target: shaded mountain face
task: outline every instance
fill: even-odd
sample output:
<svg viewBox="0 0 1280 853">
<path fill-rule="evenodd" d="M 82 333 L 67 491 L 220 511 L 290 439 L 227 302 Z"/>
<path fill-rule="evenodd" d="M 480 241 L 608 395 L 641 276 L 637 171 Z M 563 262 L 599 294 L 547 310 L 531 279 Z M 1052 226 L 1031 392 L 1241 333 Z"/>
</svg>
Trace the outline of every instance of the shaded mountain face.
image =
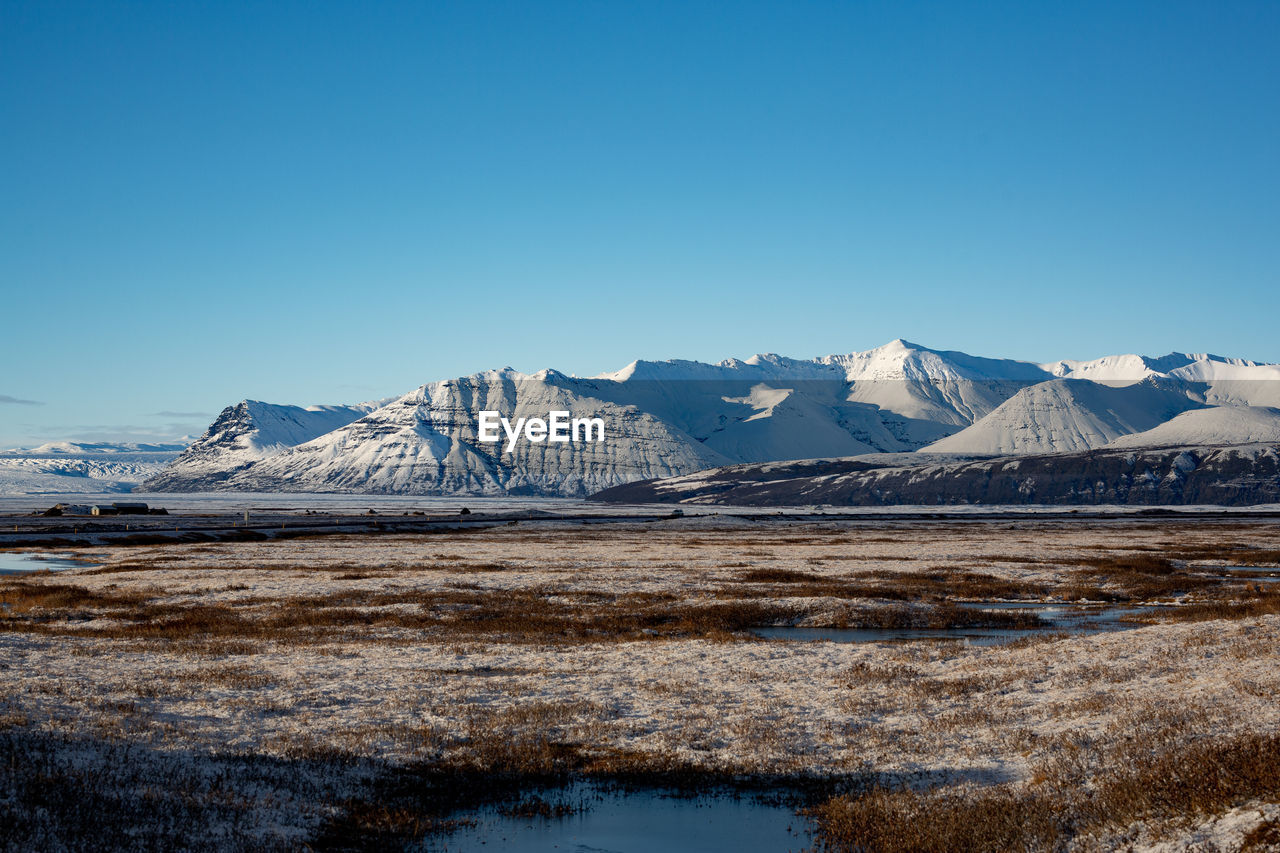
<svg viewBox="0 0 1280 853">
<path fill-rule="evenodd" d="M 1012 453 L 1087 449 L 1154 427 L 1187 410 L 1213 405 L 1220 399 L 1247 403 L 1280 383 L 1280 368 L 1209 356 L 1123 357 L 1046 365 L 975 357 L 896 341 L 873 350 L 805 361 L 770 354 L 712 364 L 685 361 L 635 362 L 618 371 L 584 379 L 547 370 L 530 376 L 506 369 L 430 384 L 382 404 L 302 408 L 247 401 L 229 408 L 174 464 L 143 487 L 158 490 L 326 491 L 405 494 L 530 494 L 578 496 L 638 480 L 681 475 L 727 464 L 912 452 L 924 448 L 970 453 Z M 552 410 L 604 421 L 607 439 L 600 443 L 517 441 L 513 447 L 480 441 L 478 424 L 481 411 L 495 411 L 508 418 L 546 418 Z M 1111 385 L 1075 378 L 1076 374 L 1106 378 Z M 1154 366 L 1165 366 L 1186 376 L 1160 373 Z M 1249 381 L 1259 389 L 1230 389 Z"/>
<path fill-rule="evenodd" d="M 1202 505 L 1243 506 L 1280 502 L 1280 447 L 1272 443 L 1224 447 L 1189 447 L 1134 450 L 1122 449 L 977 459 L 954 455 L 916 453 L 879 457 L 731 466 L 674 478 L 621 485 L 590 497 L 601 502 L 718 504 L 742 506 L 841 506 L 1068 505 Z"/>
</svg>

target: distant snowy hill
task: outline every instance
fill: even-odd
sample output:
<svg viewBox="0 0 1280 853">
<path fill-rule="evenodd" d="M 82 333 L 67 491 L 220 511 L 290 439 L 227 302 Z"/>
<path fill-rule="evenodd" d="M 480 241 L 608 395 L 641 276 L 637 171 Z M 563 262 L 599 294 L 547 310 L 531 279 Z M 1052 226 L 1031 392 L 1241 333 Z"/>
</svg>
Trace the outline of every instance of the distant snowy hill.
<svg viewBox="0 0 1280 853">
<path fill-rule="evenodd" d="M 1107 447 L 1116 448 L 1171 447 L 1194 445 L 1205 446 L 1221 446 L 1271 443 L 1280 444 L 1280 409 L 1268 407 L 1219 406 L 1185 412 L 1151 429 L 1123 436 L 1111 442 Z"/>
<path fill-rule="evenodd" d="M 1059 361 L 1039 366 L 1057 378 L 1086 379 L 1102 382 L 1135 382 L 1153 376 L 1162 376 L 1196 382 L 1235 381 L 1263 381 L 1280 379 L 1280 365 L 1257 362 L 1208 354 L 1171 353 L 1165 356 L 1155 358 L 1136 355 L 1109 356 L 1090 361 Z"/>
<path fill-rule="evenodd" d="M 180 444 L 50 442 L 31 449 L 17 448 L 0 452 L 0 494 L 16 495 L 129 492 L 143 482 L 158 475 L 176 459 L 186 445 Z"/>
<path fill-rule="evenodd" d="M 17 448 L 3 453 L 20 454 L 32 456 L 81 456 L 103 454 L 167 453 L 172 454 L 180 453 L 188 446 L 187 442 L 150 444 L 146 443 L 126 443 L 57 441 L 47 443 L 28 449 Z"/>
<path fill-rule="evenodd" d="M 1089 450 L 1133 434 L 1143 435 L 1187 411 L 1222 406 L 1280 406 L 1280 366 L 1208 355 L 1176 354 L 1155 358 L 1133 355 L 1040 364 L 936 350 L 899 340 L 868 351 L 803 360 L 768 354 L 710 364 L 688 361 L 636 361 L 617 371 L 583 379 L 548 370 L 528 375 L 508 369 L 430 383 L 396 399 L 358 405 L 302 408 L 247 401 L 225 409 L 209 430 L 145 488 L 159 490 L 222 489 L 426 494 L 539 494 L 576 496 L 643 479 L 681 475 L 721 465 L 918 451 L 998 455 Z M 605 419 L 609 440 L 602 445 L 519 442 L 513 453 L 478 440 L 477 421 L 481 410 L 496 410 L 509 417 L 545 417 L 552 409 Z"/>
<path fill-rule="evenodd" d="M 972 425 L 925 448 L 930 452 L 998 455 L 1082 451 L 1105 445 L 1119 437 L 1148 430 L 1183 412 L 1203 405 L 1202 399 L 1186 386 L 1152 376 L 1130 385 L 1115 386 L 1083 379 L 1061 379 L 1040 383 L 1020 391 Z"/>
</svg>

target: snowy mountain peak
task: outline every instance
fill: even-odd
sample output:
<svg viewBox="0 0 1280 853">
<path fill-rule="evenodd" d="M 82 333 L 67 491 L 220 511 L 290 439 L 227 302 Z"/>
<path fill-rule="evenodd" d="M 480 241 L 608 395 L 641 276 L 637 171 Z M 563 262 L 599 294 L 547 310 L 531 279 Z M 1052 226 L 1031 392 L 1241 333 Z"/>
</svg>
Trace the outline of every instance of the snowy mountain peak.
<svg viewBox="0 0 1280 853">
<path fill-rule="evenodd" d="M 591 378 L 619 382 L 662 381 L 716 380 L 725 378 L 726 374 L 741 370 L 745 363 L 736 359 L 729 359 L 716 364 L 680 359 L 663 361 L 636 360 L 617 371 L 603 373 Z"/>
<path fill-rule="evenodd" d="M 1246 381 L 1280 379 L 1280 365 L 1202 353 L 1173 353 L 1153 358 L 1135 354 L 1113 355 L 1085 361 L 1065 360 L 1039 365 L 1057 378 L 1086 379 L 1099 382 L 1135 382 L 1154 375 L 1166 376 L 1193 381 L 1234 380 Z"/>
<path fill-rule="evenodd" d="M 275 404 L 247 399 L 224 409 L 201 437 L 194 442 L 174 461 L 173 466 L 154 480 L 159 488 L 166 488 L 169 480 L 200 484 L 207 489 L 226 479 L 230 472 L 339 428 L 379 408 L 383 401 L 350 405 L 316 405 L 305 407 Z"/>
<path fill-rule="evenodd" d="M 1039 365 L 1008 359 L 996 359 L 972 356 L 958 351 L 933 350 L 902 339 L 898 339 L 870 350 L 820 358 L 820 362 L 838 365 L 844 369 L 848 381 L 912 380 L 989 381 L 1041 381 L 1050 378 Z"/>
<path fill-rule="evenodd" d="M 508 366 L 503 368 L 482 371 L 452 380 L 446 380 L 446 382 L 462 382 L 474 384 L 501 381 L 543 381 L 549 378 L 554 378 L 564 376 L 557 371 L 548 368 L 529 374 L 520 371 Z M 430 385 L 442 383 L 427 383 Z"/>
</svg>

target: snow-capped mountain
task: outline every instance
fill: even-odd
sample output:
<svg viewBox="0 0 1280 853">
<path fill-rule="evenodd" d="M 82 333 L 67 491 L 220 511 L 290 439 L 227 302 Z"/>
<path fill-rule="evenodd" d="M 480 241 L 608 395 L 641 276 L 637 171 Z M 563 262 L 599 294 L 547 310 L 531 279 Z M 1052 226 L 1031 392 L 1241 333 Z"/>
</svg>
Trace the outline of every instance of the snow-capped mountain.
<svg viewBox="0 0 1280 853">
<path fill-rule="evenodd" d="M 1280 380 L 1280 365 L 1207 354 L 1171 353 L 1165 356 L 1155 358 L 1136 355 L 1109 356 L 1090 361 L 1076 361 L 1066 360 L 1040 365 L 1041 368 L 1059 378 L 1086 379 L 1102 382 L 1134 382 L 1153 376 L 1162 376 L 1196 382 L 1253 381 Z"/>
<path fill-rule="evenodd" d="M 696 470 L 732 461 L 669 423 L 633 406 L 623 406 L 584 394 L 590 385 L 550 371 L 531 376 L 505 369 L 424 386 L 340 428 L 233 473 L 225 481 L 226 488 L 253 490 L 500 494 L 587 494 L 614 484 Z M 504 444 L 479 442 L 476 416 L 481 410 L 500 411 L 511 417 L 545 417 L 552 410 L 568 411 L 577 417 L 601 417 L 608 426 L 608 440 L 600 443 L 517 443 L 513 453 L 504 453 Z"/>
<path fill-rule="evenodd" d="M 345 405 L 324 405 L 301 407 L 246 400 L 223 410 L 207 431 L 179 456 L 172 467 L 147 484 L 159 490 L 171 489 L 178 484 L 189 489 L 215 488 L 233 472 L 284 450 L 338 429 L 378 408 L 384 401 Z"/>
<path fill-rule="evenodd" d="M 720 465 L 917 451 L 994 454 L 1078 451 L 1102 446 L 1126 435 L 1142 434 L 1187 411 L 1223 405 L 1280 405 L 1280 366 L 1208 355 L 1130 356 L 1040 364 L 936 350 L 898 340 L 869 351 L 804 360 L 769 354 L 711 364 L 688 361 L 636 361 L 617 371 L 583 379 L 548 370 L 526 375 L 507 368 L 425 385 L 397 399 L 353 406 L 300 408 L 245 401 L 224 411 L 210 429 L 146 488 L 160 490 L 225 489 L 429 494 L 506 493 L 581 495 L 636 480 L 685 474 Z M 545 417 L 553 409 L 605 420 L 609 440 L 599 444 L 518 443 L 509 454 L 502 445 L 480 442 L 476 426 L 482 409 L 511 417 Z"/>
<path fill-rule="evenodd" d="M 973 423 L 1024 387 L 1051 378 L 1039 365 L 1012 360 L 981 358 L 954 351 L 934 351 L 900 339 L 870 351 L 825 357 L 817 361 L 839 367 L 850 387 L 848 399 L 869 405 L 902 419 L 898 428 L 905 442 L 914 448 Z"/>
</svg>

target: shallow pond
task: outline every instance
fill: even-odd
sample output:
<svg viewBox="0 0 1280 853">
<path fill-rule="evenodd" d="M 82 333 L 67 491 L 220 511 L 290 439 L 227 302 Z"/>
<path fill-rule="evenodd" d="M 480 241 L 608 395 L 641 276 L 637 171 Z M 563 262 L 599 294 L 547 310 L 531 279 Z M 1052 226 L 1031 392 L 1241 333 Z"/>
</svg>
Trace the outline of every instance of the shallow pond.
<svg viewBox="0 0 1280 853">
<path fill-rule="evenodd" d="M 972 626 L 936 628 L 822 628 L 775 626 L 751 629 L 754 634 L 768 639 L 854 643 L 935 640 L 954 640 L 975 646 L 994 646 L 1045 633 L 1060 633 L 1091 634 L 1140 627 L 1141 623 L 1132 620 L 1153 610 L 1149 607 L 1080 606 L 1076 605 L 1048 605 L 1042 602 L 971 602 L 958 605 L 965 608 L 991 611 L 1015 609 L 1033 612 L 1040 617 L 1044 624 L 1026 628 L 1003 628 Z"/>
<path fill-rule="evenodd" d="M 565 804 L 575 811 L 563 817 L 512 817 L 493 807 L 454 816 L 474 820 L 476 824 L 430 840 L 424 849 L 454 851 L 499 850 L 526 853 L 538 851 L 616 851 L 620 853 L 697 853 L 717 851 L 799 851 L 812 846 L 807 822 L 790 808 L 731 793 L 690 797 L 650 790 L 602 790 L 579 786 L 563 792 L 542 792 L 541 796 L 549 805 Z"/>
<path fill-rule="evenodd" d="M 1280 570 L 1267 567 L 1228 565 L 1214 568 L 1224 573 L 1220 578 L 1224 580 L 1244 580 L 1265 583 L 1271 583 L 1280 582 Z"/>
<path fill-rule="evenodd" d="M 96 566 L 101 564 L 80 561 L 46 554 L 32 553 L 11 553 L 0 552 L 0 575 L 21 575 L 44 571 L 55 571 Z"/>
</svg>

